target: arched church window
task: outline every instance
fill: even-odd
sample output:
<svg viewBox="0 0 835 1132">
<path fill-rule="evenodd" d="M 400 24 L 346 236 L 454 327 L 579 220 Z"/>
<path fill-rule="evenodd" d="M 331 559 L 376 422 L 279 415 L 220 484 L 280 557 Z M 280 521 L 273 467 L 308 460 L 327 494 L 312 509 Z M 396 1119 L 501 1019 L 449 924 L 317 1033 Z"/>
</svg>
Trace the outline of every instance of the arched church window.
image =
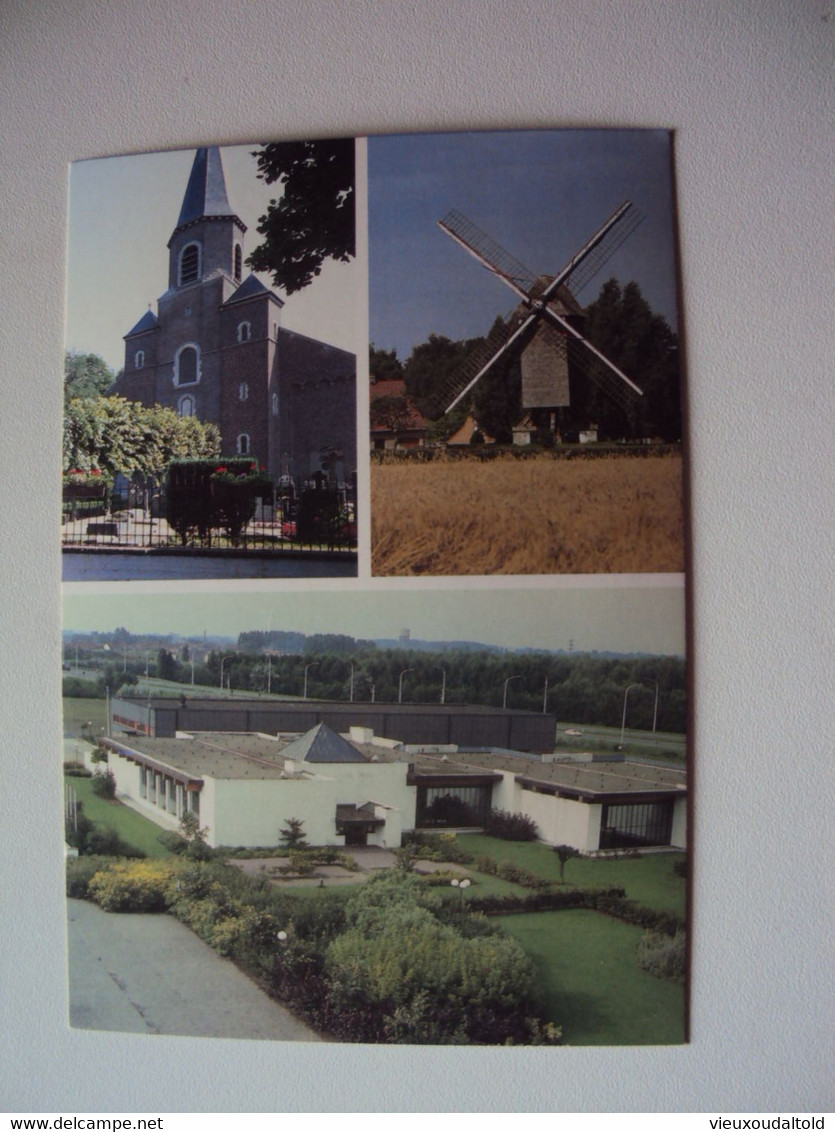
<svg viewBox="0 0 835 1132">
<path fill-rule="evenodd" d="M 143 350 L 136 351 L 134 362 L 135 362 L 135 368 L 139 369 L 143 368 L 145 361 L 145 354 Z"/>
<path fill-rule="evenodd" d="M 180 385 L 196 384 L 200 379 L 200 363 L 198 347 L 193 344 L 188 344 L 181 347 L 175 356 L 174 373 L 174 385 Z"/>
<path fill-rule="evenodd" d="M 242 382 L 239 386 L 239 401 L 246 401 L 248 398 L 249 389 L 248 391 L 248 383 Z"/>
<path fill-rule="evenodd" d="M 250 438 L 248 434 L 240 434 L 237 438 L 237 455 L 246 456 L 250 454 Z"/>
<path fill-rule="evenodd" d="M 181 250 L 179 266 L 179 286 L 196 281 L 200 278 L 200 245 L 196 243 L 189 243 Z"/>
<path fill-rule="evenodd" d="M 234 252 L 234 279 L 239 282 L 241 280 L 242 270 L 242 250 L 240 244 L 236 244 Z"/>
<path fill-rule="evenodd" d="M 273 393 L 272 398 L 272 415 L 277 416 L 279 412 L 279 398 L 277 393 Z"/>
<path fill-rule="evenodd" d="M 186 394 L 181 397 L 178 402 L 177 410 L 180 417 L 192 417 L 196 415 L 196 400 L 192 394 Z"/>
<path fill-rule="evenodd" d="M 247 321 L 242 321 L 237 328 L 237 339 L 239 343 L 249 341 L 251 337 L 251 324 Z"/>
</svg>

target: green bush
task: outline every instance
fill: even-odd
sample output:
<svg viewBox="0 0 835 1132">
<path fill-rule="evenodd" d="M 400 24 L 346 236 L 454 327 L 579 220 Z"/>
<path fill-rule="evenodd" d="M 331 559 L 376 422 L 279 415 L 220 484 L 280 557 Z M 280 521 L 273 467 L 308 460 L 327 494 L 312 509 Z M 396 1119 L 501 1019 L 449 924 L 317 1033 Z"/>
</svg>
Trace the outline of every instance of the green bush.
<svg viewBox="0 0 835 1132">
<path fill-rule="evenodd" d="M 172 831 L 164 831 L 157 836 L 157 841 L 174 854 L 181 855 L 185 853 L 188 848 L 189 843 L 179 833 Z"/>
<path fill-rule="evenodd" d="M 112 771 L 109 770 L 104 772 L 98 771 L 93 775 L 92 789 L 97 796 L 111 801 L 115 798 L 116 786 L 116 781 Z"/>
<path fill-rule="evenodd" d="M 101 828 L 95 826 L 85 834 L 83 846 L 79 847 L 79 852 L 85 855 L 92 855 L 134 859 L 145 859 L 147 855 L 140 849 L 123 840 L 115 829 L 108 827 Z"/>
<path fill-rule="evenodd" d="M 68 858 L 66 865 L 66 895 L 71 898 L 82 899 L 89 899 L 88 886 L 91 879 L 99 872 L 108 868 L 113 863 L 111 858 L 91 856 L 81 856 L 74 858 Z"/>
<path fill-rule="evenodd" d="M 148 860 L 134 863 L 120 862 L 111 863 L 105 870 L 97 872 L 88 882 L 87 889 L 89 897 L 105 911 L 120 912 L 164 911 L 167 906 L 166 892 L 171 880 L 173 865 L 167 862 Z"/>
<path fill-rule="evenodd" d="M 64 762 L 63 766 L 64 770 L 64 774 L 68 776 L 89 778 L 93 776 L 91 771 L 85 767 L 82 762 L 74 760 Z"/>
<path fill-rule="evenodd" d="M 526 815 L 492 808 L 484 824 L 485 834 L 506 840 L 517 841 L 536 841 L 538 836 L 538 830 L 535 822 Z"/>
<path fill-rule="evenodd" d="M 646 932 L 637 947 L 636 958 L 639 966 L 655 977 L 678 983 L 684 983 L 686 978 L 687 961 L 686 950 L 686 933 L 680 929 L 672 936 L 655 932 Z"/>
</svg>

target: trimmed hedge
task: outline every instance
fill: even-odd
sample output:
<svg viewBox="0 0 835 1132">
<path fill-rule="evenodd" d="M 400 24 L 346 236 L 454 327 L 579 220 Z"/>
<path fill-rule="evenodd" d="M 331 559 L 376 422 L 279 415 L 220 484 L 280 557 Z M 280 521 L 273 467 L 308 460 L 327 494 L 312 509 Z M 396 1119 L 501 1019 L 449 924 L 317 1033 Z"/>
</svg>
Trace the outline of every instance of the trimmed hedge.
<svg viewBox="0 0 835 1132">
<path fill-rule="evenodd" d="M 550 911 L 572 908 L 587 908 L 601 912 L 628 923 L 668 936 L 673 936 L 685 927 L 684 922 L 678 917 L 639 905 L 626 898 L 624 888 L 612 886 L 604 889 L 552 889 L 533 893 L 528 896 L 500 895 L 472 896 L 467 903 L 471 909 L 489 915 L 497 915 L 527 912 Z"/>
</svg>

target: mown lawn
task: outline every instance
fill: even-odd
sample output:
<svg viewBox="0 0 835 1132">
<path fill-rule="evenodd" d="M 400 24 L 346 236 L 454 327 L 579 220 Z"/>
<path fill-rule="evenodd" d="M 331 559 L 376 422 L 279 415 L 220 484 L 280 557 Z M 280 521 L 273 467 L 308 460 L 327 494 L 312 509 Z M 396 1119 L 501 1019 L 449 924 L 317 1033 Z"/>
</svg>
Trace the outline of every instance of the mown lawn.
<svg viewBox="0 0 835 1132">
<path fill-rule="evenodd" d="M 637 966 L 635 954 L 642 930 L 591 910 L 569 910 L 565 911 L 501 916 L 501 926 L 520 943 L 536 965 L 543 1009 L 548 1019 L 563 1028 L 563 1040 L 570 1045 L 676 1044 L 685 1041 L 685 992 L 682 986 L 653 977 Z"/>
<path fill-rule="evenodd" d="M 612 885 L 622 886 L 626 891 L 627 897 L 642 905 L 684 918 L 686 914 L 686 881 L 673 873 L 674 862 L 684 859 L 684 853 L 657 853 L 629 859 L 591 858 L 576 858 L 566 862 L 565 883 L 573 887 L 604 887 Z M 537 842 L 510 842 L 480 834 L 461 834 L 458 839 L 462 848 L 474 856 L 487 856 L 497 861 L 507 861 L 538 876 L 557 881 L 559 877 L 559 860 L 550 847 Z"/>
<path fill-rule="evenodd" d="M 63 697 L 63 732 L 65 737 L 76 738 L 80 736 L 84 725 L 89 722 L 92 728 L 92 733 L 95 737 L 101 734 L 101 729 L 106 726 L 106 698 L 87 698 Z"/>
<path fill-rule="evenodd" d="M 100 798 L 92 791 L 92 779 L 72 776 L 65 777 L 66 784 L 73 788 L 79 801 L 83 804 L 83 813 L 98 826 L 115 829 L 121 838 L 129 844 L 145 852 L 148 857 L 169 857 L 174 855 L 157 840 L 163 830 L 158 825 L 118 801 L 111 801 Z"/>
</svg>

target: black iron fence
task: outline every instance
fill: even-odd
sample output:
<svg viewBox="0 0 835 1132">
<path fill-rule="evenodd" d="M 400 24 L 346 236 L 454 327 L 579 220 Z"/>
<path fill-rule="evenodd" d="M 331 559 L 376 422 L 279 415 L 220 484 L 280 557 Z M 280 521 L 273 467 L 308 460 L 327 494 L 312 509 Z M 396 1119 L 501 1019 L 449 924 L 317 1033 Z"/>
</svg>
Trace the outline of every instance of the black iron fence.
<svg viewBox="0 0 835 1132">
<path fill-rule="evenodd" d="M 199 552 L 292 552 L 355 551 L 357 543 L 356 480 L 336 486 L 320 475 L 300 485 L 286 478 L 276 486 L 264 483 L 244 507 L 232 483 L 211 484 L 214 507 L 193 506 L 194 521 L 189 521 L 181 484 L 172 487 L 146 479 L 129 480 L 119 477 L 114 485 L 63 487 L 61 534 L 63 549 L 109 548 L 115 551 L 126 550 L 177 548 Z"/>
</svg>

